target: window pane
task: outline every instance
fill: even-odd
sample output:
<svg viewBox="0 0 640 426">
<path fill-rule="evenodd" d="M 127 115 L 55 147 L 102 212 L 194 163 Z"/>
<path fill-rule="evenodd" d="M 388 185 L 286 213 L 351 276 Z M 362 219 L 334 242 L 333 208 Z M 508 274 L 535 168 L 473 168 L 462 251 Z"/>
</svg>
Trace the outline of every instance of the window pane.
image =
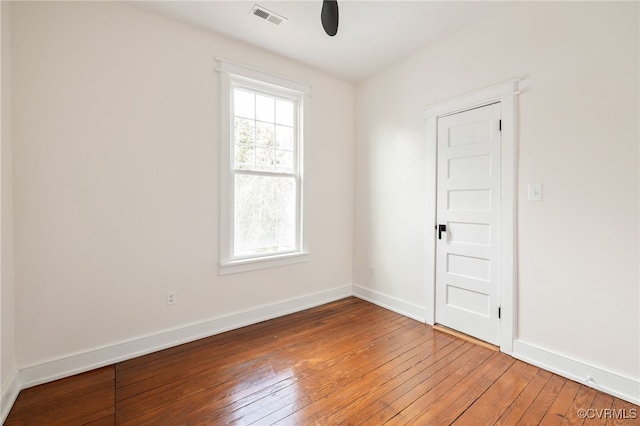
<svg viewBox="0 0 640 426">
<path fill-rule="evenodd" d="M 235 201 L 234 218 L 234 256 L 241 256 L 274 253 L 296 250 L 296 182 L 294 178 L 289 178 L 235 174 L 234 197 Z"/>
<path fill-rule="evenodd" d="M 256 95 L 256 119 L 272 123 L 274 122 L 275 106 L 275 98 L 260 95 Z"/>
<path fill-rule="evenodd" d="M 294 166 L 294 157 L 292 151 L 286 151 L 276 150 L 275 153 L 276 159 L 275 163 L 276 171 L 284 173 L 295 173 Z"/>
<path fill-rule="evenodd" d="M 294 102 L 286 100 L 278 99 L 276 102 L 276 123 L 285 125 L 290 126 L 294 126 Z"/>
<path fill-rule="evenodd" d="M 258 122 L 256 124 L 256 145 L 261 147 L 270 148 L 274 148 L 275 141 L 274 138 L 275 130 L 273 124 Z"/>
<path fill-rule="evenodd" d="M 253 145 L 235 145 L 235 151 L 234 155 L 235 161 L 234 168 L 237 169 L 247 170 L 255 168 L 255 149 Z"/>
<path fill-rule="evenodd" d="M 293 150 L 294 142 L 293 132 L 293 128 L 287 126 L 277 125 L 276 128 L 276 146 L 278 149 L 289 150 Z"/>
<path fill-rule="evenodd" d="M 234 115 L 236 116 L 253 119 L 255 118 L 255 96 L 253 93 L 238 89 L 234 89 Z"/>
<path fill-rule="evenodd" d="M 234 124 L 234 167 L 245 169 L 250 168 L 255 164 L 254 153 L 255 121 L 240 118 L 236 118 Z"/>
<path fill-rule="evenodd" d="M 255 169 L 263 171 L 273 171 L 275 163 L 275 153 L 273 149 L 256 148 L 256 165 Z"/>
<path fill-rule="evenodd" d="M 234 125 L 234 141 L 236 144 L 249 145 L 253 145 L 255 136 L 255 123 L 254 121 L 241 118 L 235 118 Z"/>
</svg>

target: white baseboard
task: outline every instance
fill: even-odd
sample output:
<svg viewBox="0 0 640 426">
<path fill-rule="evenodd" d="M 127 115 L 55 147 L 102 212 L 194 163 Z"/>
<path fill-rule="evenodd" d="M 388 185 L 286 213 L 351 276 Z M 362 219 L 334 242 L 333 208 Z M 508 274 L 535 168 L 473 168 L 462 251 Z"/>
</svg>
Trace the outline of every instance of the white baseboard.
<svg viewBox="0 0 640 426">
<path fill-rule="evenodd" d="M 18 371 L 16 368 L 11 374 L 9 378 L 6 382 L 2 384 L 0 395 L 0 424 L 3 424 L 7 417 L 11 409 L 17 398 L 19 391 Z"/>
<path fill-rule="evenodd" d="M 640 406 L 640 382 L 636 380 L 594 367 L 584 363 L 514 339 L 512 356 L 523 361 L 598 390 Z"/>
<path fill-rule="evenodd" d="M 250 310 L 158 333 L 53 360 L 21 369 L 19 373 L 19 388 L 22 389 L 116 363 L 128 359 L 227 331 L 289 314 L 344 298 L 352 295 L 352 289 L 350 285 L 333 289 L 260 307 Z"/>
<path fill-rule="evenodd" d="M 353 284 L 353 295 L 364 300 L 421 322 L 426 322 L 426 311 L 424 307 L 420 307 L 390 296 L 368 289 Z"/>
</svg>

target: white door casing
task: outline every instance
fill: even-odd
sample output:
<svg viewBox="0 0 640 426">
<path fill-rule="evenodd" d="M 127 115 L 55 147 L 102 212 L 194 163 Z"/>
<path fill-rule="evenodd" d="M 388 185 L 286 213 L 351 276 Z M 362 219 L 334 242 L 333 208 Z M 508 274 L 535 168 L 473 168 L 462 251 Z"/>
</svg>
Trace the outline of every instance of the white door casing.
<svg viewBox="0 0 640 426">
<path fill-rule="evenodd" d="M 437 217 L 436 213 L 437 171 L 438 151 L 437 147 L 439 119 L 461 112 L 493 104 L 499 105 L 501 118 L 500 181 L 500 199 L 499 208 L 500 226 L 498 264 L 498 270 L 500 286 L 499 295 L 501 314 L 499 325 L 499 345 L 501 351 L 509 354 L 513 352 L 513 341 L 515 337 L 515 252 L 515 134 L 515 100 L 518 93 L 518 79 L 429 106 L 425 110 L 427 144 L 426 215 L 426 257 L 425 261 L 426 291 L 425 318 L 428 324 L 434 325 L 436 321 L 436 265 Z"/>
<path fill-rule="evenodd" d="M 499 247 L 500 237 L 500 103 L 489 105 L 438 118 L 437 127 L 437 209 L 438 237 L 436 241 L 436 322 L 498 346 L 500 335 L 499 313 L 500 301 Z"/>
</svg>

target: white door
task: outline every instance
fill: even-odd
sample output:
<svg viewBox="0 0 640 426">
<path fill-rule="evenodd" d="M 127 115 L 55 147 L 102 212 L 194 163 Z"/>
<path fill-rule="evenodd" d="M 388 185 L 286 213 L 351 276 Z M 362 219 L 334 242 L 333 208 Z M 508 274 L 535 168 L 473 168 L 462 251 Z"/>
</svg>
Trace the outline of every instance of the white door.
<svg viewBox="0 0 640 426">
<path fill-rule="evenodd" d="M 490 105 L 438 118 L 437 125 L 437 218 L 438 228 L 436 234 L 436 322 L 440 324 L 496 345 L 500 345 L 500 325 L 499 312 L 500 300 L 499 264 L 500 218 L 500 155 L 501 151 L 500 122 L 500 102 Z"/>
</svg>

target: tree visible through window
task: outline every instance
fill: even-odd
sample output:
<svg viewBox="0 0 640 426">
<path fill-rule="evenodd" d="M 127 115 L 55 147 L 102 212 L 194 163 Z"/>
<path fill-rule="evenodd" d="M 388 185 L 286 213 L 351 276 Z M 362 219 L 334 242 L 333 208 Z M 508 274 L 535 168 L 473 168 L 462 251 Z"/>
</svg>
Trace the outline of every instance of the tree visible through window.
<svg viewBox="0 0 640 426">
<path fill-rule="evenodd" d="M 222 98 L 221 229 L 221 274 L 230 273 L 302 261 L 306 258 L 306 240 L 304 230 L 304 206 L 303 152 L 305 112 L 309 89 L 307 85 L 220 60 Z"/>
</svg>

